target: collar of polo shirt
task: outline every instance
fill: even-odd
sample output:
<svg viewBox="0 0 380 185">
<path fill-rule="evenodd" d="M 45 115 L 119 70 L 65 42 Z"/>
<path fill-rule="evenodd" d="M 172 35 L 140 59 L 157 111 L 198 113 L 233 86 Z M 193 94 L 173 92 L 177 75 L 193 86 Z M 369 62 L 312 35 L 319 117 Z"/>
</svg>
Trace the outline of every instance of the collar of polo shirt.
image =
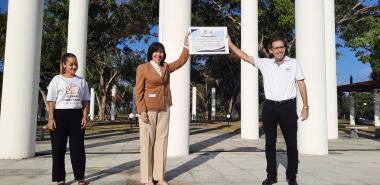
<svg viewBox="0 0 380 185">
<path fill-rule="evenodd" d="M 292 59 L 290 57 L 286 56 L 285 56 L 283 60 L 285 62 L 290 61 Z M 272 60 L 273 58 L 273 63 L 276 63 L 276 61 L 273 57 Z"/>
</svg>

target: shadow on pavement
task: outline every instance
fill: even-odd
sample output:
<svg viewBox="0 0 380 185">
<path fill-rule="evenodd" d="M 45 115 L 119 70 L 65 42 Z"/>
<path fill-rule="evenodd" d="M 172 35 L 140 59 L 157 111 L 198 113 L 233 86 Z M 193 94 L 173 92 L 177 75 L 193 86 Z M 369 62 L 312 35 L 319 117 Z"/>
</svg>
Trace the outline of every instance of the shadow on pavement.
<svg viewBox="0 0 380 185">
<path fill-rule="evenodd" d="M 93 173 L 94 174 L 86 175 L 85 178 L 88 183 L 90 183 L 114 174 L 129 170 L 138 166 L 139 166 L 140 162 L 139 160 L 135 160 L 133 161 L 127 162 L 113 167 L 108 169 Z M 73 181 L 70 181 L 65 184 L 74 184 L 77 182 Z"/>
</svg>

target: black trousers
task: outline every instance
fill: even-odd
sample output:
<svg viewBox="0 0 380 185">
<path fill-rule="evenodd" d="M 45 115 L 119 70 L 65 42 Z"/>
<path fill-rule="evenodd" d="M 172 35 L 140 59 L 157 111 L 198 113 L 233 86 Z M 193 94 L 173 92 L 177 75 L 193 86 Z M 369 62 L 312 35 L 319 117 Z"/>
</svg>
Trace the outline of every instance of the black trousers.
<svg viewBox="0 0 380 185">
<path fill-rule="evenodd" d="M 84 178 L 85 166 L 86 160 L 84 146 L 84 129 L 81 129 L 81 123 L 83 115 L 82 109 L 54 109 L 54 116 L 56 124 L 56 127 L 54 131 L 50 131 L 51 138 L 52 152 L 52 158 L 53 162 L 52 169 L 52 181 L 64 181 L 66 173 L 65 170 L 65 155 L 66 151 L 67 139 L 69 138 L 70 157 L 74 174 L 75 180 L 79 180 Z"/>
<path fill-rule="evenodd" d="M 277 177 L 276 145 L 277 133 L 277 125 L 279 124 L 283 134 L 286 143 L 287 151 L 287 155 L 288 163 L 286 171 L 286 175 L 287 179 L 296 179 L 296 175 L 298 170 L 298 160 L 297 137 L 297 122 L 298 118 L 296 110 L 296 103 L 295 99 L 282 103 L 276 103 L 272 101 L 265 100 L 263 110 L 263 124 L 266 140 L 265 149 L 267 150 L 265 151 L 267 162 L 267 177 L 272 178 Z"/>
</svg>

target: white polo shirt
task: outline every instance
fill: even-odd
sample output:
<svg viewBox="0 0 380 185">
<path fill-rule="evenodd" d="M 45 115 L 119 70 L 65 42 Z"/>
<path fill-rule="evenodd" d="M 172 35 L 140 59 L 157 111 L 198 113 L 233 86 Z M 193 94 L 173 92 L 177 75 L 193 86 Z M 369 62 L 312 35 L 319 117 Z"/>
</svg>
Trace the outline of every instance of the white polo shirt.
<svg viewBox="0 0 380 185">
<path fill-rule="evenodd" d="M 255 66 L 260 70 L 263 76 L 264 90 L 266 99 L 276 101 L 280 101 L 295 98 L 297 93 L 297 86 L 296 81 L 305 79 L 304 77 L 301 66 L 296 60 L 297 59 L 290 58 L 286 56 L 283 63 L 280 66 L 276 63 L 274 58 L 253 58 Z"/>
</svg>

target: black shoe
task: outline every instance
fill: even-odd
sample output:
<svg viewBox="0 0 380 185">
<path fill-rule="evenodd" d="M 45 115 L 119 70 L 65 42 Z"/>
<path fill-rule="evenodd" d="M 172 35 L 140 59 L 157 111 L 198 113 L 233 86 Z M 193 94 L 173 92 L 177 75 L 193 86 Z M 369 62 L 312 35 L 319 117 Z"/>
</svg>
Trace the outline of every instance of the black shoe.
<svg viewBox="0 0 380 185">
<path fill-rule="evenodd" d="M 262 185 L 271 185 L 277 183 L 277 178 L 269 178 L 265 179 L 262 183 Z"/>
<path fill-rule="evenodd" d="M 288 185 L 298 185 L 298 184 L 296 180 L 297 179 L 290 179 L 292 180 L 288 179 L 287 178 Z"/>
</svg>

